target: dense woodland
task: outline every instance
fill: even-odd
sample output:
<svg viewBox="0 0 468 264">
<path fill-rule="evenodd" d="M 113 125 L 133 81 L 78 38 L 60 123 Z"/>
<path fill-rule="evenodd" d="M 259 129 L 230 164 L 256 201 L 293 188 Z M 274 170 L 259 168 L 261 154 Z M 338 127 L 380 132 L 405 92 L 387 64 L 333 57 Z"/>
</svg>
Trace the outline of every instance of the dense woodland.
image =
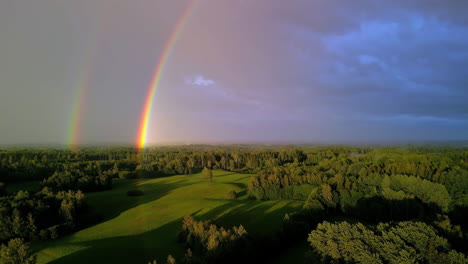
<svg viewBox="0 0 468 264">
<path fill-rule="evenodd" d="M 168 263 L 233 263 L 237 261 L 252 263 L 268 259 L 272 252 L 283 251 L 298 241 L 309 241 L 311 248 L 305 260 L 311 263 L 467 263 L 468 227 L 468 149 L 449 147 L 355 147 L 345 146 L 300 148 L 292 146 L 185 146 L 148 149 L 140 152 L 132 148 L 83 148 L 74 152 L 63 149 L 0 149 L 0 232 L 1 254 L 0 263 L 14 263 L 18 259 L 26 259 L 22 263 L 35 263 L 26 248 L 29 241 L 53 239 L 98 222 L 100 217 L 90 214 L 86 201 L 86 193 L 111 189 L 113 178 L 127 179 L 160 177 L 181 174 L 191 175 L 202 171 L 212 182 L 211 169 L 253 173 L 247 190 L 251 199 L 264 200 L 290 199 L 304 201 L 303 209 L 285 216 L 282 228 L 268 237 L 252 238 L 239 222 L 236 227 L 220 227 L 215 224 L 186 217 L 183 221 L 178 239 L 188 252 L 184 259 L 168 258 Z M 8 192 L 8 184 L 28 181 L 41 181 L 41 190 L 34 192 L 22 191 Z M 226 196 L 235 199 L 235 193 Z"/>
</svg>

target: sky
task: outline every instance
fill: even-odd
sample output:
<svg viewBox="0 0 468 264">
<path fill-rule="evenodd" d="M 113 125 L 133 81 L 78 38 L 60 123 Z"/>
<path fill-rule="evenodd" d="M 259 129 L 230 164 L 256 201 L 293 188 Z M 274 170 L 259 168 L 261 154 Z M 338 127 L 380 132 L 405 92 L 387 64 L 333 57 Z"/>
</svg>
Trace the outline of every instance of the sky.
<svg viewBox="0 0 468 264">
<path fill-rule="evenodd" d="M 166 62 L 154 99 L 147 139 L 149 143 L 305 142 L 313 143 L 401 141 L 468 140 L 468 0 L 443 1 L 437 0 L 392 1 L 376 0 L 343 1 L 331 0 L 196 0 Z M 143 106 L 155 69 L 168 39 L 190 1 L 180 0 L 80 0 L 0 1 L 0 144 L 68 144 L 71 132 L 80 144 L 135 143 Z M 74 124 L 77 108 L 80 124 Z"/>
</svg>

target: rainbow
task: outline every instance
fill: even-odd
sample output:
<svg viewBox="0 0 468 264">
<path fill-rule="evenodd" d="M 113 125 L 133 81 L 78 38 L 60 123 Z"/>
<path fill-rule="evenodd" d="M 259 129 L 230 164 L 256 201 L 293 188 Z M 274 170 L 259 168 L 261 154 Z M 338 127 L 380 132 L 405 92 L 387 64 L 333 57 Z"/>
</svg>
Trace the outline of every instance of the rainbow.
<svg viewBox="0 0 468 264">
<path fill-rule="evenodd" d="M 95 44 L 89 49 L 85 58 L 84 65 L 81 75 L 79 79 L 78 86 L 75 91 L 73 98 L 72 108 L 69 120 L 70 120 L 67 141 L 68 145 L 72 151 L 77 151 L 80 140 L 81 123 L 84 115 L 88 88 L 92 76 L 93 68 L 93 64 L 91 63 L 94 58 L 97 52 L 97 48 Z"/>
<path fill-rule="evenodd" d="M 68 131 L 68 137 L 67 141 L 72 151 L 76 151 L 79 144 L 79 138 L 80 126 L 82 119 L 84 108 L 83 106 L 84 102 L 87 84 L 87 81 L 80 82 L 80 87 L 76 90 L 70 118 L 70 123 Z M 87 80 L 87 78 L 82 78 L 82 80 Z"/>
<path fill-rule="evenodd" d="M 139 128 L 137 134 L 137 138 L 136 143 L 137 149 L 143 149 L 146 145 L 147 141 L 148 127 L 150 122 L 153 105 L 155 94 L 160 82 L 162 74 L 165 68 L 168 59 L 170 55 L 174 48 L 176 42 L 194 7 L 197 1 L 198 0 L 189 0 L 188 4 L 184 11 L 175 25 L 169 37 L 164 46 L 164 48 L 156 67 L 147 93 L 144 105 L 139 124 Z"/>
<path fill-rule="evenodd" d="M 98 49 L 93 42 L 91 49 L 89 49 L 85 58 L 84 65 L 81 75 L 79 79 L 78 86 L 75 90 L 74 94 L 73 99 L 72 107 L 69 120 L 70 120 L 68 132 L 67 141 L 68 145 L 72 151 L 77 151 L 80 140 L 81 123 L 84 115 L 86 102 L 85 99 L 88 97 L 86 96 L 88 89 L 89 83 L 92 76 L 93 68 L 93 64 L 91 63 L 94 58 L 96 54 Z"/>
<path fill-rule="evenodd" d="M 80 138 L 81 124 L 85 110 L 86 96 L 89 84 L 93 71 L 93 61 L 99 49 L 98 46 L 100 33 L 102 29 L 103 19 L 106 16 L 103 13 L 104 4 L 100 4 L 98 7 L 99 14 L 103 14 L 99 18 L 97 26 L 92 29 L 89 33 L 91 41 L 85 52 L 83 64 L 79 81 L 74 93 L 72 107 L 69 120 L 70 120 L 66 142 L 72 151 L 76 151 L 80 142 Z"/>
</svg>

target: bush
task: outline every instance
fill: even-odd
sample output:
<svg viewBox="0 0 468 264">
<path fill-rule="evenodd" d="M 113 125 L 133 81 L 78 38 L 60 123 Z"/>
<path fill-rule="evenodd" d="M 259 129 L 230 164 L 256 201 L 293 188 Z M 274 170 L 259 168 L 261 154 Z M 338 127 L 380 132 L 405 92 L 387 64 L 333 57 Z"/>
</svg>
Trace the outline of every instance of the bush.
<svg viewBox="0 0 468 264">
<path fill-rule="evenodd" d="M 238 199 L 237 198 L 237 194 L 235 190 L 230 190 L 232 191 L 229 191 L 227 195 L 227 199 L 232 200 Z"/>
<path fill-rule="evenodd" d="M 24 239 L 16 238 L 11 240 L 5 245 L 0 245 L 0 264 L 15 264 L 19 263 L 24 264 L 32 264 L 36 263 L 36 256 L 33 256 L 29 248 L 29 244 L 24 241 Z"/>
<path fill-rule="evenodd" d="M 48 228 L 48 232 L 50 237 L 50 239 L 55 239 L 59 237 L 59 227 L 58 225 L 54 225 L 54 226 Z"/>
<path fill-rule="evenodd" d="M 119 172 L 119 178 L 124 179 L 135 179 L 136 177 L 136 173 L 129 171 L 123 171 Z"/>
<path fill-rule="evenodd" d="M 50 233 L 49 235 L 48 229 L 42 229 L 39 233 L 39 239 L 44 240 L 48 240 L 50 237 Z"/>
<path fill-rule="evenodd" d="M 127 195 L 130 196 L 140 196 L 144 195 L 143 191 L 139 190 L 131 190 L 127 192 Z"/>
</svg>

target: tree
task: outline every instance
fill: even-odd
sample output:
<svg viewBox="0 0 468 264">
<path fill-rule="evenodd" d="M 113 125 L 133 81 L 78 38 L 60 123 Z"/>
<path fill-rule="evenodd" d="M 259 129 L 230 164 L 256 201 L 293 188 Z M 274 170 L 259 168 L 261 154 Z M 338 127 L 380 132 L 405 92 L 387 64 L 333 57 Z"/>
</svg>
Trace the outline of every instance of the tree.
<svg viewBox="0 0 468 264">
<path fill-rule="evenodd" d="M 23 236 L 24 234 L 23 225 L 24 227 L 24 222 L 22 218 L 21 217 L 20 212 L 16 207 L 13 211 L 12 216 L 11 229 L 13 233 L 17 236 Z"/>
<path fill-rule="evenodd" d="M 31 255 L 31 253 L 29 249 L 29 245 L 20 238 L 16 238 L 9 241 L 7 245 L 1 245 L 0 250 L 0 264 L 32 264 L 36 263 L 36 256 Z"/>
<path fill-rule="evenodd" d="M 329 207 L 333 207 L 333 209 L 336 205 L 334 201 L 333 196 L 332 188 L 327 184 L 322 184 L 321 189 L 321 197 L 326 205 Z"/>
<path fill-rule="evenodd" d="M 232 200 L 238 199 L 237 198 L 237 192 L 234 190 L 232 190 L 228 192 L 227 199 Z"/>
<path fill-rule="evenodd" d="M 206 167 L 203 169 L 203 173 L 204 177 L 209 179 L 210 181 L 211 184 L 212 182 L 212 177 L 213 179 L 212 170 Z"/>
<path fill-rule="evenodd" d="M 167 259 L 166 263 L 169 264 L 175 264 L 176 262 L 176 261 L 174 257 L 171 256 L 173 255 L 169 255 L 167 258 Z"/>
<path fill-rule="evenodd" d="M 376 226 L 366 226 L 360 223 L 353 224 L 346 222 L 331 223 L 327 222 L 323 222 L 313 231 L 309 235 L 308 241 L 316 253 L 320 255 L 324 259 L 331 259 L 336 260 L 336 263 L 453 263 L 467 263 L 467 259 L 463 254 L 450 249 L 450 245 L 446 239 L 438 235 L 436 229 L 422 222 L 402 222 L 387 224 L 380 224 Z"/>
</svg>

